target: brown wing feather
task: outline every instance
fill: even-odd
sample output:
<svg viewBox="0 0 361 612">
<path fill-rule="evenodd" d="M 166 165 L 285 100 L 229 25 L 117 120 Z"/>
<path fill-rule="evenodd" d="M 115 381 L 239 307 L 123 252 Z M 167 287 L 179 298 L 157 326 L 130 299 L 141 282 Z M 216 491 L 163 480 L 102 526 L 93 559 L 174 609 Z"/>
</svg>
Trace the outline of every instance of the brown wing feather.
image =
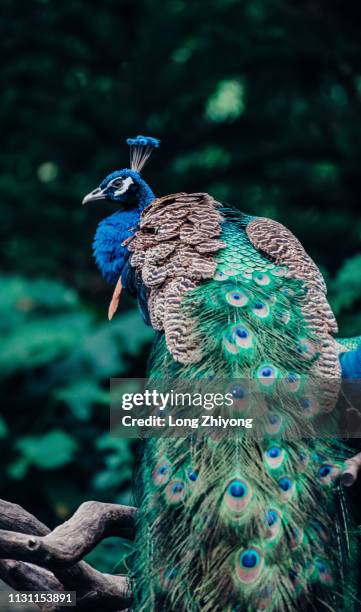
<svg viewBox="0 0 361 612">
<path fill-rule="evenodd" d="M 318 267 L 307 253 L 300 242 L 288 229 L 278 222 L 265 218 L 256 218 L 246 228 L 247 235 L 254 246 L 278 265 L 287 265 L 291 277 L 304 280 L 308 291 L 308 298 L 309 310 L 307 317 L 311 326 L 317 331 L 337 332 L 337 323 L 326 298 L 327 290 L 324 279 Z"/>
<path fill-rule="evenodd" d="M 217 238 L 221 231 L 221 225 L 223 218 L 218 209 L 220 204 L 207 194 L 203 193 L 190 194 L 178 192 L 153 201 L 142 213 L 139 230 L 130 242 L 128 247 L 132 254 L 130 262 L 141 276 L 143 282 L 150 290 L 148 305 L 152 325 L 155 329 L 164 330 L 168 349 L 176 360 L 182 363 L 191 363 L 200 360 L 199 351 L 192 337 L 193 322 L 183 315 L 181 304 L 184 294 L 195 287 L 204 279 L 213 277 L 216 269 L 215 253 L 227 245 Z"/>
<path fill-rule="evenodd" d="M 249 239 L 255 248 L 264 254 L 278 265 L 285 265 L 288 269 L 288 273 L 291 277 L 303 280 L 307 291 L 307 297 L 302 311 L 310 328 L 321 341 L 320 351 L 321 355 L 317 363 L 317 369 L 320 377 L 338 381 L 340 377 L 340 366 L 338 356 L 337 343 L 331 334 L 338 331 L 337 323 L 326 296 L 327 290 L 323 276 L 317 266 L 294 235 L 280 223 L 266 218 L 256 218 L 248 224 L 246 231 Z M 336 395 L 336 390 L 329 385 L 330 395 Z"/>
</svg>

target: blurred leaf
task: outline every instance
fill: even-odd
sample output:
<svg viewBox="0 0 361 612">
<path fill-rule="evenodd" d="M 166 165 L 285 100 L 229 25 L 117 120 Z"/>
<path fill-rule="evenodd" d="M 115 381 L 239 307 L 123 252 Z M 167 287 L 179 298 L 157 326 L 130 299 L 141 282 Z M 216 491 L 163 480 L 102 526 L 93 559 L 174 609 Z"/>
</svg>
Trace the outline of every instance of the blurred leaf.
<svg viewBox="0 0 361 612">
<path fill-rule="evenodd" d="M 123 466 L 121 470 L 120 469 L 114 470 L 107 470 L 99 471 L 94 477 L 92 481 L 95 489 L 99 490 L 103 490 L 117 488 L 121 486 L 131 478 L 132 472 L 130 466 Z"/>
<path fill-rule="evenodd" d="M 103 451 L 108 451 L 104 458 L 107 469 L 99 472 L 94 477 L 93 481 L 95 488 L 101 490 L 108 487 L 112 488 L 121 486 L 125 482 L 131 478 L 132 474 L 132 467 L 134 458 L 131 449 L 130 440 L 114 436 L 110 433 L 104 433 L 97 441 L 97 448 Z"/>
<path fill-rule="evenodd" d="M 96 443 L 97 448 L 101 450 L 110 450 L 115 451 L 121 456 L 124 461 L 130 461 L 132 458 L 132 454 L 130 450 L 130 443 L 128 439 L 113 436 L 111 433 L 107 432 L 99 437 Z"/>
<path fill-rule="evenodd" d="M 43 489 L 45 497 L 53 508 L 56 515 L 62 521 L 67 520 L 70 516 L 79 506 L 84 500 L 84 492 L 75 479 L 71 480 L 67 477 L 58 471 L 56 478 L 46 480 L 43 485 Z"/>
<path fill-rule="evenodd" d="M 16 442 L 15 446 L 22 454 L 28 463 L 42 469 L 55 469 L 64 466 L 72 460 L 78 445 L 72 436 L 61 430 L 54 430 L 46 434 L 37 436 L 26 436 Z"/>
<path fill-rule="evenodd" d="M 8 433 L 8 427 L 4 419 L 0 416 L 0 439 L 6 437 Z"/>
<path fill-rule="evenodd" d="M 142 347 L 147 343 L 150 343 L 154 337 L 154 333 L 153 329 L 142 321 L 140 314 L 137 309 L 129 312 L 117 317 L 113 322 L 112 331 L 118 336 L 120 343 L 120 347 L 122 351 L 131 355 L 137 355 Z"/>
<path fill-rule="evenodd" d="M 36 279 L 28 280 L 20 277 L 2 276 L 0 279 L 0 293 L 2 297 L 0 303 L 0 312 L 6 312 L 17 311 L 26 314 L 37 309 L 42 308 L 58 310 L 64 309 L 73 308 L 78 304 L 78 297 L 75 291 L 66 287 L 60 283 L 49 279 Z"/>
<path fill-rule="evenodd" d="M 348 310 L 359 300 L 361 300 L 361 253 L 347 260 L 342 266 L 336 276 L 331 286 L 331 296 L 332 304 L 336 314 L 340 314 L 344 310 Z"/>
<path fill-rule="evenodd" d="M 245 110 L 245 87 L 244 82 L 232 79 L 220 81 L 218 84 L 216 90 L 209 98 L 206 105 L 206 117 L 210 120 L 216 122 L 220 122 L 237 119 Z"/>
<path fill-rule="evenodd" d="M 26 476 L 30 463 L 27 457 L 22 456 L 17 459 L 8 465 L 7 470 L 8 475 L 15 480 L 20 480 Z"/>
<path fill-rule="evenodd" d="M 311 170 L 314 180 L 321 183 L 324 183 L 328 181 L 331 182 L 339 180 L 339 169 L 337 165 L 331 162 L 325 161 L 321 161 L 314 164 Z"/>
<path fill-rule="evenodd" d="M 175 172 L 180 173 L 187 173 L 193 169 L 202 168 L 210 169 L 227 167 L 230 163 L 231 157 L 229 152 L 223 148 L 215 145 L 207 146 L 176 158 L 173 165 Z"/>
<path fill-rule="evenodd" d="M 38 167 L 37 171 L 38 177 L 40 181 L 46 183 L 55 180 L 58 174 L 58 166 L 52 162 L 44 162 Z"/>
<path fill-rule="evenodd" d="M 55 394 L 56 398 L 68 404 L 72 411 L 75 417 L 81 420 L 87 420 L 90 418 L 92 411 L 92 405 L 101 403 L 109 405 L 110 400 L 109 393 L 101 389 L 96 382 L 90 379 L 91 380 L 81 380 L 63 389 L 59 389 Z"/>
<path fill-rule="evenodd" d="M 29 369 L 49 362 L 62 356 L 78 344 L 81 336 L 85 334 L 89 324 L 89 319 L 82 314 L 75 315 L 60 315 L 56 317 L 49 317 L 29 322 L 23 325 L 19 325 L 12 333 L 3 338 L 0 348 L 0 365 L 3 374 L 8 374 L 14 370 L 20 368 Z"/>
</svg>

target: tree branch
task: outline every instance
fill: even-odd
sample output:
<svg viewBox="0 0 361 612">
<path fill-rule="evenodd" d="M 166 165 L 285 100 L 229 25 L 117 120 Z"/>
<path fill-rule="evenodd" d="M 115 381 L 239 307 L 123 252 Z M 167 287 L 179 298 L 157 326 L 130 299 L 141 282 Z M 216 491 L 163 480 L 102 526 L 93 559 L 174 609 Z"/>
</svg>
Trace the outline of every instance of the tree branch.
<svg viewBox="0 0 361 612">
<path fill-rule="evenodd" d="M 135 508 L 99 502 L 87 502 L 82 504 L 73 516 L 67 521 L 46 535 L 33 535 L 0 529 L 0 559 L 8 558 L 35 563 L 51 569 L 71 566 L 84 556 L 98 544 L 100 540 L 111 536 L 126 537 L 133 540 L 134 534 L 134 522 Z M 0 518 L 0 524 L 4 522 Z"/>
<path fill-rule="evenodd" d="M 16 531 L 22 533 L 30 533 L 36 535 L 42 536 L 50 533 L 50 529 L 35 517 L 20 506 L 20 505 L 0 499 L 0 528 L 11 531 Z"/>
<path fill-rule="evenodd" d="M 122 610 L 131 604 L 131 591 L 129 578 L 122 576 L 117 576 L 101 573 L 80 559 L 96 546 L 99 541 L 110 536 L 125 537 L 132 540 L 134 536 L 134 521 L 136 508 L 94 501 L 83 503 L 69 520 L 51 531 L 42 523 L 21 507 L 0 499 L 0 569 L 0 578 L 16 590 L 32 590 L 55 591 L 72 590 L 77 592 L 77 608 L 84 609 Z M 59 609 L 53 606 L 52 610 Z M 49 605 L 44 606 L 49 610 Z"/>
<path fill-rule="evenodd" d="M 0 560 L 0 578 L 10 586 L 16 590 L 18 589 L 32 591 L 34 590 L 51 592 L 56 591 L 64 591 L 64 588 L 60 581 L 49 571 L 32 564 L 11 560 Z"/>
</svg>

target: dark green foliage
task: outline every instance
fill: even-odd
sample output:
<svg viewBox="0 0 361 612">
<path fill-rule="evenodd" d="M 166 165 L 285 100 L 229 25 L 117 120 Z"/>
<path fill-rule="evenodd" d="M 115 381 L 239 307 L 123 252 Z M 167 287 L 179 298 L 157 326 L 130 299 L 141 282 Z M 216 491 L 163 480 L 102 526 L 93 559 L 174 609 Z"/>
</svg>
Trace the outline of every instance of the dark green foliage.
<svg viewBox="0 0 361 612">
<path fill-rule="evenodd" d="M 79 205 L 84 194 L 93 189 L 107 172 L 129 163 L 124 138 L 147 132 L 162 139 L 162 146 L 144 173 L 157 195 L 182 190 L 207 191 L 249 213 L 271 216 L 285 223 L 301 240 L 327 276 L 342 335 L 361 334 L 359 175 L 361 147 L 361 52 L 359 42 L 361 10 L 357 1 L 342 2 L 274 0 L 213 0 L 209 2 L 105 0 L 91 4 L 82 0 L 3 0 L 1 9 L 2 55 L 0 117 L 2 128 L 0 159 L 1 243 L 5 275 L 0 284 L 1 333 L 0 364 L 4 380 L 1 395 L 0 441 L 2 457 L 1 496 L 19 501 L 51 524 L 66 517 L 82 501 L 92 497 L 116 501 L 128 499 L 133 458 L 129 444 L 108 437 L 108 377 L 144 374 L 149 333 L 125 299 L 121 307 L 123 313 L 110 324 L 106 321 L 106 309 L 111 292 L 99 275 L 92 260 L 90 245 L 97 221 L 114 210 L 107 204 L 94 204 L 85 210 Z"/>
<path fill-rule="evenodd" d="M 133 450 L 131 441 L 113 437 L 109 434 L 109 377 L 128 375 L 135 366 L 137 356 L 154 333 L 142 323 L 136 310 L 119 316 L 111 323 L 96 320 L 93 314 L 86 310 L 75 291 L 67 288 L 58 282 L 41 280 L 26 280 L 16 276 L 1 278 L 1 332 L 0 361 L 3 382 L 2 393 L 2 412 L 0 420 L 0 446 L 2 457 L 2 469 L 0 473 L 1 496 L 17 501 L 51 524 L 67 518 L 83 500 L 96 499 L 125 503 L 131 503 L 131 480 L 133 468 Z M 111 570 L 115 564 L 114 543 L 102 545 L 105 554 L 103 562 L 98 550 L 94 558 L 104 569 Z M 118 549 L 117 564 L 121 556 Z"/>
</svg>

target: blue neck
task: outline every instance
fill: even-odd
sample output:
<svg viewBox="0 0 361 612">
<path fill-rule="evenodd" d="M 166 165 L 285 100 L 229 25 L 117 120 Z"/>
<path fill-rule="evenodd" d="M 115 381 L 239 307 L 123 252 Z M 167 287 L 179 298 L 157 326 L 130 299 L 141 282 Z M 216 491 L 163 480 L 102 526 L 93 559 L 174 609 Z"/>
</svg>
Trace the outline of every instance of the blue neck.
<svg viewBox="0 0 361 612">
<path fill-rule="evenodd" d="M 155 199 L 155 195 L 145 181 L 137 179 L 139 187 L 136 208 L 116 212 L 102 220 L 98 226 L 93 243 L 93 251 L 96 263 L 106 281 L 113 284 L 116 283 L 123 270 L 128 258 L 129 254 L 127 247 L 121 245 L 125 240 L 134 234 L 134 227 L 138 224 L 141 212 Z"/>
<path fill-rule="evenodd" d="M 147 183 L 141 179 L 138 182 L 139 187 L 138 198 L 138 208 L 141 213 L 155 198 L 155 195 Z"/>
</svg>

